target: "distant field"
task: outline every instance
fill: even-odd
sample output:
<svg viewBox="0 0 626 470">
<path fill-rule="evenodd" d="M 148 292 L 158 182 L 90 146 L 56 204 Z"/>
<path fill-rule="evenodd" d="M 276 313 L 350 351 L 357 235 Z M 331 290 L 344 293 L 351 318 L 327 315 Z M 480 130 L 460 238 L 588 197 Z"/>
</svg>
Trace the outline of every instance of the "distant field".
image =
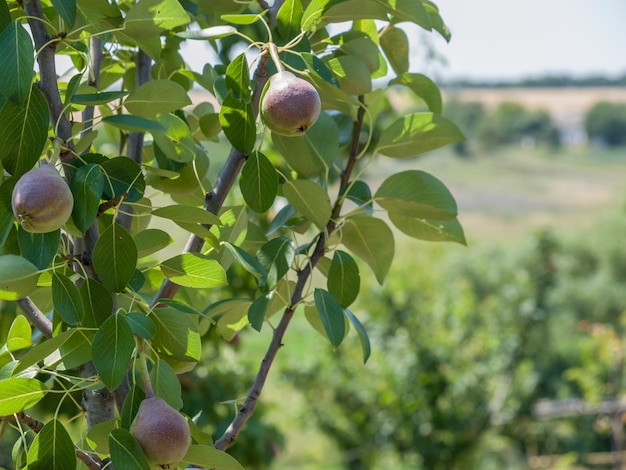
<svg viewBox="0 0 626 470">
<path fill-rule="evenodd" d="M 512 101 L 517 102 L 531 109 L 543 109 L 554 115 L 571 114 L 583 114 L 594 104 L 600 101 L 626 103 L 626 87 L 563 87 L 559 88 L 470 88 L 453 91 L 446 91 L 443 95 L 447 97 L 454 96 L 464 101 L 479 101 L 489 108 L 493 108 L 503 101 Z"/>
</svg>

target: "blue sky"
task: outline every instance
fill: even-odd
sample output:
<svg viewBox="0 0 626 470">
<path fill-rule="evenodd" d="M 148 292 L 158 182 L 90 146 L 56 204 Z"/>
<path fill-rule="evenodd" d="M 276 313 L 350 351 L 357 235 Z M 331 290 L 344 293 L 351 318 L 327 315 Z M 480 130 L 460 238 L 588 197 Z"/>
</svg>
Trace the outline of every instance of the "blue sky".
<svg viewBox="0 0 626 470">
<path fill-rule="evenodd" d="M 444 57 L 448 65 L 435 67 L 441 77 L 463 77 L 487 79 L 511 79 L 549 74 L 564 73 L 577 76 L 595 74 L 621 75 L 626 74 L 626 0 L 434 0 L 453 35 L 449 44 L 437 38 L 430 39 L 438 53 Z M 422 66 L 433 68 L 433 64 L 427 65 L 415 57 L 410 66 L 417 71 Z"/>
</svg>

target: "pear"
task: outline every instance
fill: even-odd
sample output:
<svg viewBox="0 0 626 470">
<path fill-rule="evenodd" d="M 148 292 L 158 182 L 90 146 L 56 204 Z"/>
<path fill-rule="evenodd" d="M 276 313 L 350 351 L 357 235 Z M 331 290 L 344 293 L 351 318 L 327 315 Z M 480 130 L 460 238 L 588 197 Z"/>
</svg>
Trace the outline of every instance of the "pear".
<svg viewBox="0 0 626 470">
<path fill-rule="evenodd" d="M 286 71 L 280 71 L 271 77 L 267 88 L 264 94 L 261 106 L 261 116 L 266 126 L 275 133 L 287 136 L 295 136 L 304 134 L 315 122 L 319 116 L 321 109 L 321 103 L 319 95 L 315 88 L 307 81 L 297 77 L 293 73 Z"/>
<path fill-rule="evenodd" d="M 148 393 L 147 398 L 142 401 L 130 429 L 131 434 L 136 438 L 143 450 L 148 461 L 151 466 L 167 469 L 176 465 L 185 455 L 191 443 L 191 435 L 189 426 L 186 420 L 180 413 L 170 406 L 162 399 Z"/>
<path fill-rule="evenodd" d="M 71 216 L 74 200 L 69 187 L 54 167 L 46 164 L 31 170 L 22 175 L 15 185 L 12 195 L 12 206 L 14 214 L 24 230 L 33 233 L 45 233 L 55 231 L 64 225 Z"/>
</svg>

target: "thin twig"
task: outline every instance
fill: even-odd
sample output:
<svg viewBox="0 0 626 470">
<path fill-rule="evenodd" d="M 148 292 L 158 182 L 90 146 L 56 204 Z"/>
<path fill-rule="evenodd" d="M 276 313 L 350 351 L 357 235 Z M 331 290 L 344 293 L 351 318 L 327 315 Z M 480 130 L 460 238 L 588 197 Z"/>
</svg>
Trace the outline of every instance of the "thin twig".
<svg viewBox="0 0 626 470">
<path fill-rule="evenodd" d="M 242 428 L 254 412 L 255 407 L 263 389 L 268 375 L 274 360 L 283 343 L 283 339 L 296 307 L 302 301 L 304 291 L 314 268 L 318 262 L 324 255 L 326 247 L 326 241 L 337 228 L 335 219 L 340 215 L 343 199 L 341 195 L 349 183 L 359 152 L 359 142 L 365 111 L 363 103 L 363 97 L 359 97 L 362 105 L 359 109 L 353 130 L 350 155 L 342 175 L 338 198 L 332 212 L 333 216 L 326 226 L 325 232 L 319 234 L 317 243 L 309 261 L 303 269 L 298 272 L 296 285 L 293 292 L 290 305 L 284 310 L 281 320 L 274 331 L 272 338 L 261 364 L 255 380 L 242 406 L 238 411 L 233 420 L 224 433 L 215 443 L 215 449 L 225 450 L 233 444 Z"/>
<path fill-rule="evenodd" d="M 16 303 L 33 327 L 37 328 L 41 332 L 43 336 L 49 339 L 52 338 L 53 332 L 53 328 L 52 323 L 30 298 L 27 297 L 22 299 L 17 300 Z"/>
<path fill-rule="evenodd" d="M 88 85 L 98 89 L 99 85 L 99 79 L 102 61 L 104 56 L 102 49 L 102 42 L 100 38 L 96 36 L 92 36 L 90 40 L 89 51 L 90 49 L 90 65 Z M 81 138 L 85 138 L 88 133 L 91 132 L 95 111 L 95 105 L 87 105 L 82 113 L 83 129 L 81 134 Z M 85 149 L 85 153 L 90 150 Z"/>
</svg>

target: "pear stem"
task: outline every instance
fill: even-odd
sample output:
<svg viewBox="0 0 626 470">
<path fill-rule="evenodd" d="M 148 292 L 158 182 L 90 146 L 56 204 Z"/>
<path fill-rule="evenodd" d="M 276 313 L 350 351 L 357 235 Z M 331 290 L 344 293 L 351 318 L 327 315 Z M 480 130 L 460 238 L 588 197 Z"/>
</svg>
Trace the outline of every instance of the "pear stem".
<svg viewBox="0 0 626 470">
<path fill-rule="evenodd" d="M 271 57 L 276 67 L 278 72 L 283 72 L 284 68 L 282 64 L 278 55 L 278 53 L 277 46 L 272 42 L 270 42 L 266 44 Z"/>
<path fill-rule="evenodd" d="M 141 373 L 143 377 L 146 398 L 151 398 L 155 396 L 151 383 L 148 369 L 145 348 L 145 340 L 142 338 L 138 338 L 138 344 L 139 362 Z"/>
</svg>

